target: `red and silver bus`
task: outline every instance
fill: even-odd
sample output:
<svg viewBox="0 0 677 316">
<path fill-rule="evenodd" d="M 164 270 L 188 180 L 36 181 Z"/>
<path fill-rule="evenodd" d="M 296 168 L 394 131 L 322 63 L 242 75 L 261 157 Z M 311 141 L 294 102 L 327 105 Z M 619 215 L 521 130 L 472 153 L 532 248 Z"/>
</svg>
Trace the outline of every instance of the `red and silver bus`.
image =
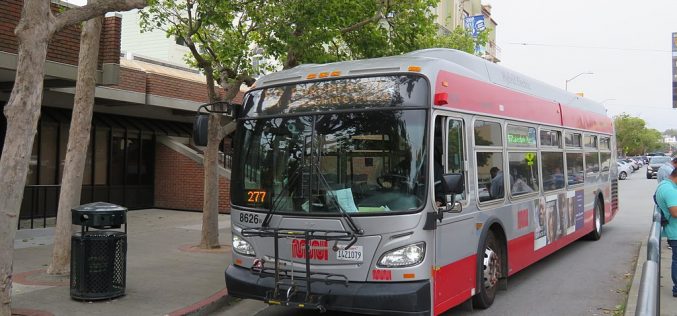
<svg viewBox="0 0 677 316">
<path fill-rule="evenodd" d="M 399 56 L 317 65 L 305 65 L 261 77 L 247 94 L 238 115 L 231 183 L 233 263 L 224 271 L 229 296 L 306 309 L 394 315 L 436 315 L 465 302 L 482 309 L 491 306 L 497 290 L 506 288 L 508 277 L 582 237 L 599 240 L 603 225 L 613 219 L 618 209 L 614 130 L 603 106 L 463 52 L 446 49 L 426 49 Z"/>
</svg>

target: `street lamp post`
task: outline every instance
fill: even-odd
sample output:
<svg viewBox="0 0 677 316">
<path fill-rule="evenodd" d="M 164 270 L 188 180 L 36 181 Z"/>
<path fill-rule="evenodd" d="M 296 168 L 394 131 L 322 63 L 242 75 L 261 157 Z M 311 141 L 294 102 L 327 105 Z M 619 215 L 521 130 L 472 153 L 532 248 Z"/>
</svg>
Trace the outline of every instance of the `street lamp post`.
<svg viewBox="0 0 677 316">
<path fill-rule="evenodd" d="M 591 75 L 595 73 L 591 72 L 582 72 L 584 73 L 580 73 L 573 77 L 565 81 L 565 90 L 568 91 L 568 83 L 573 80 L 582 75 L 587 74 Z"/>
<path fill-rule="evenodd" d="M 616 101 L 617 99 L 612 98 L 609 98 L 605 99 L 599 102 L 604 106 L 605 104 L 605 102 L 612 101 Z"/>
</svg>

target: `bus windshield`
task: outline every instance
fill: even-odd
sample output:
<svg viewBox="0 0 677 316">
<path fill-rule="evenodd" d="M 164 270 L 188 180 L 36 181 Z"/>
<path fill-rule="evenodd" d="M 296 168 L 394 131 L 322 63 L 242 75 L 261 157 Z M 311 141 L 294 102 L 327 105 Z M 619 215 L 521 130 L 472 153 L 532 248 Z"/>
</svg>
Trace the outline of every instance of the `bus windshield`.
<svg viewBox="0 0 677 316">
<path fill-rule="evenodd" d="M 395 110 L 385 109 L 358 112 L 291 116 L 240 120 L 235 150 L 238 154 L 233 169 L 231 197 L 234 205 L 267 210 L 273 208 L 274 213 L 317 214 L 338 214 L 342 211 L 351 214 L 409 212 L 417 210 L 423 206 L 426 192 L 426 148 L 425 125 L 427 112 L 423 109 Z"/>
</svg>

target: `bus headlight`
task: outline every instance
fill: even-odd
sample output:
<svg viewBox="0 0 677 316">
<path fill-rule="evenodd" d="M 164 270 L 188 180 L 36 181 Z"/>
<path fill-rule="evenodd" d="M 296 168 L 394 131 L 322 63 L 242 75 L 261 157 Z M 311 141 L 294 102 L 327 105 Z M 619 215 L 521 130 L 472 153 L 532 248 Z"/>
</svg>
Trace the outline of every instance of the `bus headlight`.
<svg viewBox="0 0 677 316">
<path fill-rule="evenodd" d="M 234 251 L 240 254 L 248 256 L 254 256 L 255 252 L 253 248 L 250 243 L 240 237 L 236 235 L 233 235 L 232 242 L 232 246 Z"/>
<path fill-rule="evenodd" d="M 420 243 L 413 244 L 390 251 L 383 254 L 378 262 L 378 266 L 388 268 L 396 268 L 412 266 L 417 264 L 423 261 L 425 254 L 425 242 L 418 242 Z"/>
</svg>

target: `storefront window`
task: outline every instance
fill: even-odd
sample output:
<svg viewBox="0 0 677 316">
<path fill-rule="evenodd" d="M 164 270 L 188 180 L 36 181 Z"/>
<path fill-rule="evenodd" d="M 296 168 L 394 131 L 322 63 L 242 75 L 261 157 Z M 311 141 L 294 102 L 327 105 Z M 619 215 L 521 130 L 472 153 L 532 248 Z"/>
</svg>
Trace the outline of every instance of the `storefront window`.
<svg viewBox="0 0 677 316">
<path fill-rule="evenodd" d="M 129 132 L 127 139 L 127 157 L 126 180 L 126 185 L 135 185 L 139 183 L 139 171 L 140 167 L 139 165 L 140 145 L 139 132 Z"/>
<path fill-rule="evenodd" d="M 125 161 L 125 138 L 124 132 L 120 131 L 114 131 L 112 135 L 111 158 L 110 164 L 111 168 L 110 177 L 110 185 L 123 185 L 124 183 L 125 171 L 124 167 Z"/>
<path fill-rule="evenodd" d="M 103 185 L 107 184 L 108 155 L 110 145 L 108 137 L 109 131 L 106 129 L 96 129 L 95 136 L 95 141 L 94 156 L 95 160 L 94 179 L 94 185 Z"/>
<path fill-rule="evenodd" d="M 141 159 L 140 163 L 139 176 L 140 184 L 145 185 L 150 185 L 154 184 L 154 158 L 155 144 L 152 135 L 146 134 L 142 134 L 141 145 Z"/>
<path fill-rule="evenodd" d="M 57 183 L 57 150 L 58 128 L 58 124 L 50 122 L 43 122 L 40 130 L 39 167 L 39 179 L 38 184 L 43 185 L 53 185 Z"/>
</svg>

